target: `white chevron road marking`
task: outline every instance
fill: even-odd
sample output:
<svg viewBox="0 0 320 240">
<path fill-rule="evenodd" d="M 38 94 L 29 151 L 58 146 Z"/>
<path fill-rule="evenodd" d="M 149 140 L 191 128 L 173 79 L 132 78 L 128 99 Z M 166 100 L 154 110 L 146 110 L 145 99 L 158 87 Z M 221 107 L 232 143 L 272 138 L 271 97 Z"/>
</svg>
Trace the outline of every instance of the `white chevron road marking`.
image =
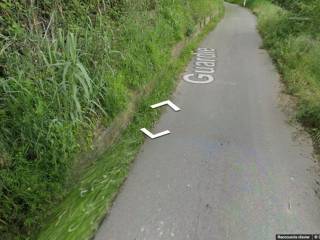
<svg viewBox="0 0 320 240">
<path fill-rule="evenodd" d="M 169 100 L 167 100 L 153 105 L 151 105 L 151 108 L 154 108 L 152 109 L 157 108 L 165 105 L 169 105 L 174 111 L 180 111 L 181 109 Z"/>
<path fill-rule="evenodd" d="M 143 131 L 142 132 L 146 134 L 149 138 L 154 139 L 165 135 L 170 134 L 170 131 L 168 130 L 166 130 L 162 132 L 155 134 L 152 133 L 145 128 L 143 128 L 139 130 Z"/>
</svg>

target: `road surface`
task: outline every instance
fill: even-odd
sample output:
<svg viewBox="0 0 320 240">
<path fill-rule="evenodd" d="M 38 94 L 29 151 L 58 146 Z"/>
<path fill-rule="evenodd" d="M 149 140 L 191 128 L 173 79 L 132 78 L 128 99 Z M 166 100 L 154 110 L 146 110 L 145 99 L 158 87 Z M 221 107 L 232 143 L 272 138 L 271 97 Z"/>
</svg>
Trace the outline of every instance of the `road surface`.
<svg viewBox="0 0 320 240">
<path fill-rule="evenodd" d="M 171 100 L 183 110 L 175 112 L 170 109 L 166 110 L 156 127 L 151 132 L 156 133 L 168 129 L 173 133 L 154 140 L 148 139 L 142 148 L 133 166 L 128 178 L 114 204 L 109 215 L 103 223 L 94 240 L 156 240 L 160 239 L 191 240 L 268 240 L 275 239 L 275 233 L 313 233 L 320 232 L 320 202 L 314 191 L 315 177 L 311 170 L 315 168 L 315 161 L 312 157 L 312 147 L 309 140 L 294 139 L 296 129 L 287 123 L 287 118 L 279 106 L 280 83 L 278 75 L 267 53 L 260 48 L 262 41 L 256 30 L 256 19 L 248 10 L 227 3 L 225 16 L 214 31 L 210 33 L 200 46 L 204 48 L 215 48 L 217 54 L 214 81 L 207 84 L 192 84 L 182 80 Z M 185 71 L 190 74 L 195 72 L 195 58 Z"/>
</svg>

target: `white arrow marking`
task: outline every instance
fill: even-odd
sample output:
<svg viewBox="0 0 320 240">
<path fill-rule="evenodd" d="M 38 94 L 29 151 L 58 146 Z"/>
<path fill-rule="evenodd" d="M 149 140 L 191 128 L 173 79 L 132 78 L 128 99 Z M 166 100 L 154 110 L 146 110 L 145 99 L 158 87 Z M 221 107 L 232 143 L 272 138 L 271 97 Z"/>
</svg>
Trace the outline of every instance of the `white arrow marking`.
<svg viewBox="0 0 320 240">
<path fill-rule="evenodd" d="M 139 129 L 149 137 L 152 139 L 154 139 L 165 135 L 170 134 L 170 131 L 168 130 L 166 130 L 162 132 L 155 134 L 153 134 L 145 128 L 141 128 L 143 129 Z"/>
<path fill-rule="evenodd" d="M 168 105 L 175 111 L 180 111 L 181 109 L 170 101 L 171 100 L 167 100 L 153 105 L 151 105 L 151 108 L 154 108 L 152 109 L 160 107 L 164 105 Z"/>
</svg>

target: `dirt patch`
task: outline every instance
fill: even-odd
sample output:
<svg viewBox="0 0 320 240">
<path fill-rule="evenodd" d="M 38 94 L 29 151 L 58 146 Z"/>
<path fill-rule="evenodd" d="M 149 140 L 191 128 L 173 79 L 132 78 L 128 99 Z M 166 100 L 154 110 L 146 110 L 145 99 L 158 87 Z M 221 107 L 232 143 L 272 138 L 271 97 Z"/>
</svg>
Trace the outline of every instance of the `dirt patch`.
<svg viewBox="0 0 320 240">
<path fill-rule="evenodd" d="M 314 150 L 312 155 L 312 159 L 314 163 L 311 169 L 307 169 L 314 178 L 313 183 L 312 183 L 315 195 L 320 199 L 320 147 L 318 142 L 314 139 L 312 131 L 308 128 L 304 127 L 301 123 L 299 123 L 296 117 L 298 102 L 298 98 L 294 96 L 290 95 L 286 93 L 286 87 L 284 83 L 280 81 L 280 92 L 278 102 L 281 109 L 285 114 L 288 119 L 288 123 L 295 128 L 295 130 L 292 137 L 294 141 L 299 144 L 303 144 L 312 145 Z"/>
</svg>

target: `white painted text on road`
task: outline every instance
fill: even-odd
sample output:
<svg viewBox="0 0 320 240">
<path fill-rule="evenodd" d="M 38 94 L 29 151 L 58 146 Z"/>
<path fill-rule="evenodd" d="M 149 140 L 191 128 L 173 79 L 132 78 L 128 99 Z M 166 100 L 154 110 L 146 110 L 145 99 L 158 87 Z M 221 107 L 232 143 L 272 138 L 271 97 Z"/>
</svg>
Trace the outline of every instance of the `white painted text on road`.
<svg viewBox="0 0 320 240">
<path fill-rule="evenodd" d="M 198 52 L 196 53 L 195 72 L 196 73 L 188 74 L 184 75 L 183 79 L 187 82 L 191 83 L 202 84 L 210 83 L 214 81 L 214 77 L 213 74 L 215 73 L 216 59 L 216 53 L 215 49 L 209 48 L 198 48 Z"/>
</svg>

